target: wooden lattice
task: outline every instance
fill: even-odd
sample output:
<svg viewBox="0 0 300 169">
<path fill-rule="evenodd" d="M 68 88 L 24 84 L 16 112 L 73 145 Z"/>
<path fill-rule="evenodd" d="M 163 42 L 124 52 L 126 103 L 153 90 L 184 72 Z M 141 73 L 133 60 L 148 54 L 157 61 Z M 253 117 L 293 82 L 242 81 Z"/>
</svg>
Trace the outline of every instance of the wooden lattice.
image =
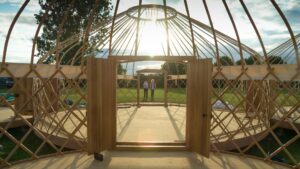
<svg viewBox="0 0 300 169">
<path fill-rule="evenodd" d="M 211 13 L 218 12 L 211 9 L 205 0 L 201 1 L 210 24 L 206 25 L 190 16 L 187 0 L 182 0 L 186 14 L 181 13 L 168 6 L 167 0 L 163 0 L 161 5 L 144 5 L 142 0 L 137 5 L 123 12 L 118 11 L 120 0 L 114 5 L 114 15 L 106 22 L 94 24 L 95 10 L 101 1 L 97 0 L 87 19 L 88 23 L 85 30 L 62 41 L 60 40 L 61 32 L 72 10 L 70 10 L 77 1 L 73 0 L 66 11 L 57 30 L 57 40 L 54 48 L 50 50 L 35 63 L 34 58 L 37 39 L 53 2 L 49 2 L 49 10 L 43 11 L 43 18 L 37 28 L 33 40 L 30 64 L 7 63 L 7 51 L 11 34 L 17 21 L 30 1 L 26 0 L 23 4 L 14 18 L 8 31 L 3 51 L 2 60 L 0 67 L 0 77 L 7 82 L 13 81 L 13 86 L 5 85 L 6 90 L 0 94 L 0 145 L 5 145 L 0 148 L 0 167 L 7 166 L 27 160 L 38 159 L 42 157 L 77 151 L 92 151 L 87 148 L 87 83 L 87 58 L 95 55 L 92 51 L 102 51 L 96 56 L 102 58 L 112 58 L 121 63 L 154 60 L 175 62 L 179 64 L 191 62 L 196 59 L 212 58 L 214 65 L 212 76 L 212 83 L 211 104 L 212 110 L 210 138 L 211 142 L 211 151 L 247 156 L 255 156 L 267 161 L 276 161 L 295 167 L 300 167 L 299 151 L 293 147 L 299 145 L 300 139 L 300 64 L 299 48 L 300 36 L 294 34 L 288 21 L 275 0 L 270 0 L 269 5 L 273 6 L 285 25 L 290 35 L 290 39 L 270 52 L 267 51 L 252 14 L 243 0 L 237 0 L 250 22 L 248 26 L 253 28 L 257 36 L 252 38 L 259 40 L 262 50 L 262 55 L 241 42 L 239 32 L 228 1 L 224 0 L 220 1 L 226 10 L 236 37 L 230 37 L 213 28 L 216 21 L 211 17 Z M 166 35 L 157 43 L 162 50 L 153 57 L 143 53 L 140 43 L 143 39 L 146 26 L 153 15 L 157 15 L 156 27 Z M 171 86 L 178 82 L 186 86 L 187 75 L 179 74 L 170 74 L 164 82 Z M 133 75 L 117 75 L 118 85 L 127 85 L 129 81 L 137 81 L 131 84 L 134 88 L 141 84 Z M 82 45 L 71 60 L 66 63 L 62 63 L 62 59 L 79 41 Z M 103 29 L 107 30 L 95 44 L 89 44 L 89 40 Z M 279 65 L 271 56 L 280 56 L 282 60 Z M 129 120 L 135 109 L 126 111 Z M 139 97 L 131 93 L 123 93 L 129 97 Z M 273 147 L 266 147 L 266 141 L 273 144 Z M 52 62 L 43 65 L 52 56 Z M 36 138 L 35 143 L 29 142 L 32 137 Z M 222 60 L 222 56 L 228 56 L 229 60 Z M 247 63 L 246 59 L 252 59 L 253 63 Z M 9 153 L 3 154 L 4 149 Z M 288 137 L 284 133 L 291 133 Z M 123 122 L 121 126 L 127 123 Z"/>
</svg>

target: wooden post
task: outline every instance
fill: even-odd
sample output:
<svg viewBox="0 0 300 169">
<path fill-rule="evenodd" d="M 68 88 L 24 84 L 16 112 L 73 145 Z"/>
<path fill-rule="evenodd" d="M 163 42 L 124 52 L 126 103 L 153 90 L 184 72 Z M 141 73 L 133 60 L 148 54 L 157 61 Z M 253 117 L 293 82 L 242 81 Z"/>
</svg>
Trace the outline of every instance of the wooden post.
<svg viewBox="0 0 300 169">
<path fill-rule="evenodd" d="M 57 96 L 58 95 L 59 95 L 60 86 L 58 78 L 54 78 L 49 81 L 50 82 L 45 83 L 45 85 L 43 89 L 43 93 L 42 97 L 44 101 L 44 105 L 47 112 L 47 113 L 51 113 L 56 112 L 59 110 L 59 102 Z M 42 79 L 43 81 L 47 81 L 49 79 Z"/>
<path fill-rule="evenodd" d="M 47 94 L 48 94 L 48 99 L 49 97 L 50 102 L 54 101 L 54 103 L 52 103 L 51 108 L 52 108 L 51 111 L 57 112 L 59 109 L 59 103 L 58 98 L 55 97 L 58 95 L 59 95 L 60 91 L 59 92 L 60 88 L 59 79 L 57 78 L 55 78 L 50 81 L 50 85 L 49 85 L 51 89 L 50 90 Z M 57 100 L 54 100 L 55 99 Z"/>
<path fill-rule="evenodd" d="M 211 108 L 211 98 L 212 82 L 211 84 L 212 70 L 213 68 L 211 59 L 204 59 L 198 60 L 198 59 L 189 63 L 188 62 L 187 77 L 187 128 L 186 133 L 187 145 L 190 150 L 206 157 L 209 157 L 210 147 L 210 130 Z"/>
<path fill-rule="evenodd" d="M 137 107 L 140 107 L 140 74 L 137 74 L 138 79 L 137 80 Z"/>
<path fill-rule="evenodd" d="M 265 82 L 266 84 L 265 86 L 267 95 L 265 96 L 266 98 L 265 97 L 266 102 L 267 106 L 266 104 L 267 111 L 266 112 L 267 118 L 269 121 L 273 117 L 276 112 L 275 112 L 276 110 L 273 104 L 274 104 L 274 98 L 276 91 L 275 93 L 276 87 L 276 81 L 274 80 L 269 80 Z"/>
<path fill-rule="evenodd" d="M 23 115 L 32 115 L 33 109 L 33 104 L 32 100 L 28 102 L 24 107 L 24 104 L 32 97 L 33 83 L 33 79 L 31 78 L 24 78 L 26 79 L 21 79 L 19 80 L 19 84 L 23 86 L 24 90 L 20 89 L 20 87 L 16 86 L 14 86 L 13 90 L 15 94 L 15 99 L 14 103 L 15 105 L 15 109 L 21 113 Z M 26 92 L 24 91 L 25 89 L 26 91 Z M 21 109 L 20 111 L 18 110 Z"/>
<path fill-rule="evenodd" d="M 116 139 L 116 125 L 115 121 L 116 117 L 116 65 L 114 60 L 90 57 L 87 60 L 87 96 L 88 100 L 87 111 L 87 136 L 88 140 L 87 149 L 89 154 L 99 153 L 104 150 L 110 150 L 114 147 Z"/>
<path fill-rule="evenodd" d="M 165 71 L 163 72 L 164 78 L 164 106 L 167 107 L 168 106 L 167 97 L 167 91 L 168 93 L 167 89 L 168 91 L 167 84 L 167 75 L 168 77 L 167 71 Z"/>
<path fill-rule="evenodd" d="M 263 92 L 261 91 L 263 87 L 263 82 L 258 80 L 253 80 L 251 81 L 247 81 L 247 86 L 246 105 L 246 109 L 247 117 L 251 117 L 251 118 L 261 112 L 262 110 L 266 105 L 263 105 Z M 258 87 L 259 86 L 261 87 Z"/>
</svg>

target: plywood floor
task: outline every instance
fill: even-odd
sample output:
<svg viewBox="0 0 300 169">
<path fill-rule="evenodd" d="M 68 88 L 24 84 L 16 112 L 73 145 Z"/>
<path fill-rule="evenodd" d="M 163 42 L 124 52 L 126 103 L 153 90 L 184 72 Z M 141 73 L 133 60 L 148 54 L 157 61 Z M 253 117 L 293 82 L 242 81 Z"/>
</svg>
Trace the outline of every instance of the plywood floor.
<svg viewBox="0 0 300 169">
<path fill-rule="evenodd" d="M 276 164 L 269 164 L 263 161 L 254 159 L 241 157 L 233 155 L 221 154 L 217 154 L 211 153 L 210 158 L 208 159 L 200 156 L 193 153 L 187 152 L 128 152 L 124 151 L 120 152 L 114 151 L 116 152 L 105 152 L 104 162 L 94 161 L 93 156 L 89 156 L 84 153 L 66 154 L 68 155 L 47 158 L 29 162 L 21 163 L 21 164 L 10 167 L 10 169 L 80 169 L 225 169 L 285 169 L 289 167 L 287 167 Z"/>
<path fill-rule="evenodd" d="M 126 109 L 118 109 L 117 130 L 117 141 L 122 142 L 185 142 L 185 134 L 186 126 L 185 128 L 186 120 L 185 121 L 186 113 L 186 107 L 180 107 L 170 106 L 166 108 L 162 106 L 143 106 L 139 108 L 134 107 Z"/>
<path fill-rule="evenodd" d="M 180 106 L 170 106 L 166 108 L 162 106 L 143 106 L 139 108 L 133 106 L 131 107 L 118 109 L 117 116 L 117 135 L 118 141 L 125 142 L 149 142 L 153 141 L 158 142 L 181 142 L 185 140 L 186 107 Z M 257 119 L 251 119 L 251 123 L 248 123 L 249 119 L 245 117 L 246 113 L 236 113 L 236 119 L 228 111 L 214 110 L 214 113 L 218 115 L 219 119 L 217 120 L 222 120 L 223 125 L 217 125 L 217 127 L 213 127 L 217 123 L 212 123 L 213 131 L 212 132 L 213 136 L 211 141 L 217 140 L 220 142 L 224 142 L 228 140 L 228 136 L 234 133 L 234 139 L 249 137 L 244 132 L 239 130 L 241 122 L 247 124 L 246 126 L 248 133 L 255 134 L 259 133 L 265 130 L 265 126 Z M 60 137 L 67 137 L 68 133 L 72 133 L 80 122 L 80 119 L 84 119 L 85 114 L 85 110 L 75 110 L 74 114 L 62 112 L 55 114 L 49 114 L 41 118 L 36 127 L 42 131 Z M 86 138 L 86 124 L 83 124 L 75 135 L 77 138 L 82 139 Z M 62 126 L 63 130 L 60 130 L 57 126 L 57 124 Z M 222 127 L 226 127 L 226 132 L 224 132 Z M 63 119 L 61 124 L 57 123 L 62 119 Z M 241 121 L 236 121 L 237 117 Z M 52 122 L 54 118 L 56 122 Z"/>
<path fill-rule="evenodd" d="M 3 124 L 5 124 L 9 122 L 14 119 L 16 122 L 17 121 L 21 121 L 21 119 L 22 118 L 18 117 L 15 119 L 14 118 L 15 113 L 14 112 L 13 110 L 7 107 L 0 107 L 0 125 Z M 22 115 L 23 118 L 28 120 L 33 117 L 30 115 Z"/>
</svg>

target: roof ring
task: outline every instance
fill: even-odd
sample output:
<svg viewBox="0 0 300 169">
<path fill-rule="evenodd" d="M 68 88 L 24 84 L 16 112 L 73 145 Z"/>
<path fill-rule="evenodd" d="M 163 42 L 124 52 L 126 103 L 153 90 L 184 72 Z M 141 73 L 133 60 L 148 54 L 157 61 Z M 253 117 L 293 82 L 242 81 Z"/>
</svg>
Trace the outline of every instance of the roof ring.
<svg viewBox="0 0 300 169">
<path fill-rule="evenodd" d="M 165 7 L 162 5 L 146 4 L 148 5 L 135 6 L 130 8 L 126 11 L 126 15 L 134 19 L 139 19 L 143 21 L 163 21 L 172 19 L 176 17 L 177 15 L 177 11 L 173 8 L 166 6 L 167 18 L 165 18 L 165 10 L 164 12 Z M 141 12 L 140 19 L 138 16 L 139 8 L 140 6 Z"/>
</svg>

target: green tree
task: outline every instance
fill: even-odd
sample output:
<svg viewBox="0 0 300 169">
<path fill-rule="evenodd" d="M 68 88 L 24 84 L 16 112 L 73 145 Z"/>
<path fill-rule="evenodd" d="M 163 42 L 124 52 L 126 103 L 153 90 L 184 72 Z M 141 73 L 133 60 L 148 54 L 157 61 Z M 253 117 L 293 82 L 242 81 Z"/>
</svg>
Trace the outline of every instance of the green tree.
<svg viewBox="0 0 300 169">
<path fill-rule="evenodd" d="M 252 55 L 244 59 L 245 64 L 248 65 L 252 65 L 257 64 L 255 65 L 261 64 L 261 60 L 260 62 L 257 58 L 261 57 L 256 55 Z M 239 60 L 237 61 L 236 62 L 237 65 L 241 65 L 241 60 Z"/>
<path fill-rule="evenodd" d="M 268 56 L 268 60 L 270 64 L 286 64 L 288 63 L 284 61 L 282 57 L 278 56 Z"/>
<path fill-rule="evenodd" d="M 234 64 L 232 60 L 229 56 L 221 56 L 220 59 L 220 64 L 223 66 L 235 65 Z M 216 66 L 217 64 L 215 61 L 214 65 Z"/>
<path fill-rule="evenodd" d="M 187 67 L 186 64 L 177 63 L 173 63 L 165 62 L 161 67 L 162 70 L 166 70 L 168 73 L 169 74 L 177 75 L 178 74 L 186 74 Z"/>
<path fill-rule="evenodd" d="M 254 57 L 249 57 L 244 59 L 246 65 L 251 65 L 255 64 L 255 60 Z M 236 62 L 237 65 L 241 65 L 241 60 L 239 60 L 237 61 Z"/>
<path fill-rule="evenodd" d="M 281 58 L 283 57 L 277 56 L 268 56 L 268 60 L 270 64 L 285 64 L 288 62 L 286 62 Z M 256 58 L 257 57 L 251 56 L 245 59 L 244 60 L 246 64 L 247 65 L 260 64 L 259 60 L 258 62 Z M 241 65 L 241 60 L 239 60 L 235 63 L 238 65 Z"/>
<path fill-rule="evenodd" d="M 127 70 L 124 68 L 123 68 L 122 64 L 119 63 L 117 66 L 117 74 L 121 74 L 119 75 L 123 74 L 126 74 Z"/>
<path fill-rule="evenodd" d="M 95 4 L 95 0 L 75 0 L 73 5 L 70 0 L 61 0 L 57 1 L 47 0 L 39 0 L 39 5 L 42 7 L 38 14 L 34 15 L 38 24 L 41 22 L 46 9 L 49 9 L 48 15 L 45 20 L 43 24 L 42 34 L 38 37 L 37 42 L 37 48 L 39 57 L 44 55 L 56 46 L 56 40 L 58 36 L 57 32 L 62 21 L 62 18 L 64 18 L 65 11 L 67 11 L 67 19 L 64 23 L 62 31 L 60 35 L 59 41 L 63 41 L 75 34 L 84 32 L 87 26 L 90 14 Z M 100 23 L 106 22 L 109 18 L 109 13 L 111 9 L 111 4 L 110 0 L 100 0 L 98 7 L 97 7 L 92 25 L 93 28 Z M 76 53 L 83 45 L 82 40 L 80 40 L 79 43 L 69 50 L 67 49 L 60 51 L 59 55 L 64 56 L 60 64 L 69 64 L 70 59 L 74 57 Z M 89 38 L 88 46 L 94 44 L 97 40 L 103 36 L 106 31 L 103 25 L 96 34 Z M 50 55 L 44 62 L 50 62 L 55 59 L 54 55 Z M 77 64 L 81 63 L 79 58 L 76 63 Z M 49 3 L 51 5 L 49 8 Z"/>
</svg>

